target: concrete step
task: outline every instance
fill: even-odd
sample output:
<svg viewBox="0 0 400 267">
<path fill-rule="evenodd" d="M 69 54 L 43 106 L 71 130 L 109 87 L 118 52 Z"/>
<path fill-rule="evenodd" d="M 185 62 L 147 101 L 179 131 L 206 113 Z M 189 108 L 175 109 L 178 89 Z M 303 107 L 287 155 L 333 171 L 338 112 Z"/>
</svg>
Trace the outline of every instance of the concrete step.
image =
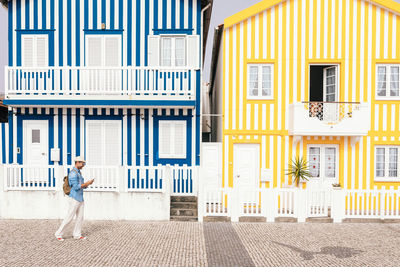
<svg viewBox="0 0 400 267">
<path fill-rule="evenodd" d="M 193 202 L 197 203 L 197 197 L 195 196 L 171 196 L 171 202 Z"/>
<path fill-rule="evenodd" d="M 280 222 L 291 223 L 295 223 L 297 222 L 297 218 L 291 217 L 276 217 L 275 220 L 275 222 Z"/>
<path fill-rule="evenodd" d="M 333 223 L 333 219 L 329 217 L 311 217 L 306 219 L 306 222 L 315 223 Z"/>
<path fill-rule="evenodd" d="M 171 208 L 170 211 L 170 215 L 173 216 L 197 216 L 197 209 L 183 209 Z"/>
<path fill-rule="evenodd" d="M 197 216 L 171 216 L 170 219 L 172 221 L 198 221 L 198 220 Z"/>
<path fill-rule="evenodd" d="M 197 209 L 197 203 L 193 202 L 171 202 L 171 207 L 169 208 L 174 209 Z"/>
<path fill-rule="evenodd" d="M 239 222 L 266 222 L 266 217 L 258 216 L 241 216 L 243 217 L 239 217 Z"/>
<path fill-rule="evenodd" d="M 231 220 L 231 218 L 226 216 L 206 216 L 204 217 L 203 218 L 203 222 L 230 222 Z"/>
</svg>

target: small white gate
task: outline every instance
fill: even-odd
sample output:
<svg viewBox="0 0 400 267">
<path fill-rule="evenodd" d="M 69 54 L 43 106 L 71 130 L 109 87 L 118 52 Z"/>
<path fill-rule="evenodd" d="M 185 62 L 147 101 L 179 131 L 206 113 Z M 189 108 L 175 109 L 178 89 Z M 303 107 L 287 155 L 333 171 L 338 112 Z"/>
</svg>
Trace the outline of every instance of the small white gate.
<svg viewBox="0 0 400 267">
<path fill-rule="evenodd" d="M 307 217 L 326 217 L 329 215 L 328 211 L 331 195 L 331 190 L 327 189 L 310 189 L 306 190 L 307 197 L 306 198 Z"/>
</svg>

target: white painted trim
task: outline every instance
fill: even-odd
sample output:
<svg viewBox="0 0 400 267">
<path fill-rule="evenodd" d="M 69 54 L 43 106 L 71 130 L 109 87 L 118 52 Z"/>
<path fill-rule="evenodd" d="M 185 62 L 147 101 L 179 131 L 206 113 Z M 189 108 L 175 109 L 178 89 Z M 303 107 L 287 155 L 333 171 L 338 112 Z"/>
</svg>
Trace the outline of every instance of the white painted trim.
<svg viewBox="0 0 400 267">
<path fill-rule="evenodd" d="M 274 94 L 273 96 L 274 90 L 274 64 L 256 64 L 250 63 L 252 64 L 247 64 L 247 99 L 258 100 L 269 100 L 274 99 Z M 270 67 L 271 75 L 270 74 L 271 87 L 269 88 L 271 92 L 270 96 L 262 96 L 262 81 L 263 83 L 262 76 L 262 68 L 265 67 Z M 252 96 L 249 94 L 250 90 L 250 68 L 253 67 L 258 67 L 258 96 Z"/>
</svg>

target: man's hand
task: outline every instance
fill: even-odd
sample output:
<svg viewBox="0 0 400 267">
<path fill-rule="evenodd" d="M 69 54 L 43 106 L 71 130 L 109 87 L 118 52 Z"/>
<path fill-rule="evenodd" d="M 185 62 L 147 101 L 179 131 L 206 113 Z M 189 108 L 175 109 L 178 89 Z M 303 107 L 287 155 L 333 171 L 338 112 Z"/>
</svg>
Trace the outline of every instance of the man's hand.
<svg viewBox="0 0 400 267">
<path fill-rule="evenodd" d="M 87 182 L 82 184 L 81 187 L 82 188 L 86 188 L 90 185 L 93 184 L 94 180 L 95 179 L 92 179 L 88 181 Z"/>
</svg>

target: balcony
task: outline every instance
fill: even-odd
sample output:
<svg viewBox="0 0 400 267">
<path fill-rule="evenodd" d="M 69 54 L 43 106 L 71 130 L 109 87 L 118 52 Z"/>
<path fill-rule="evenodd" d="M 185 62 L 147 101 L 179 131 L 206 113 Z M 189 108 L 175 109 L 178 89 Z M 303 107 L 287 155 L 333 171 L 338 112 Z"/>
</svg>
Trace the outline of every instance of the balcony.
<svg viewBox="0 0 400 267">
<path fill-rule="evenodd" d="M 195 100 L 196 92 L 196 70 L 185 68 L 179 69 L 175 68 L 133 67 L 102 68 L 84 67 L 55 67 L 37 68 L 15 67 L 5 67 L 5 94 L 6 100 L 46 99 L 57 100 L 125 100 L 131 101 L 158 100 L 161 102 L 167 100 Z"/>
<path fill-rule="evenodd" d="M 370 127 L 370 108 L 368 104 L 356 102 L 302 102 L 289 105 L 289 134 L 297 136 L 354 136 L 354 137 L 367 135 Z"/>
</svg>

